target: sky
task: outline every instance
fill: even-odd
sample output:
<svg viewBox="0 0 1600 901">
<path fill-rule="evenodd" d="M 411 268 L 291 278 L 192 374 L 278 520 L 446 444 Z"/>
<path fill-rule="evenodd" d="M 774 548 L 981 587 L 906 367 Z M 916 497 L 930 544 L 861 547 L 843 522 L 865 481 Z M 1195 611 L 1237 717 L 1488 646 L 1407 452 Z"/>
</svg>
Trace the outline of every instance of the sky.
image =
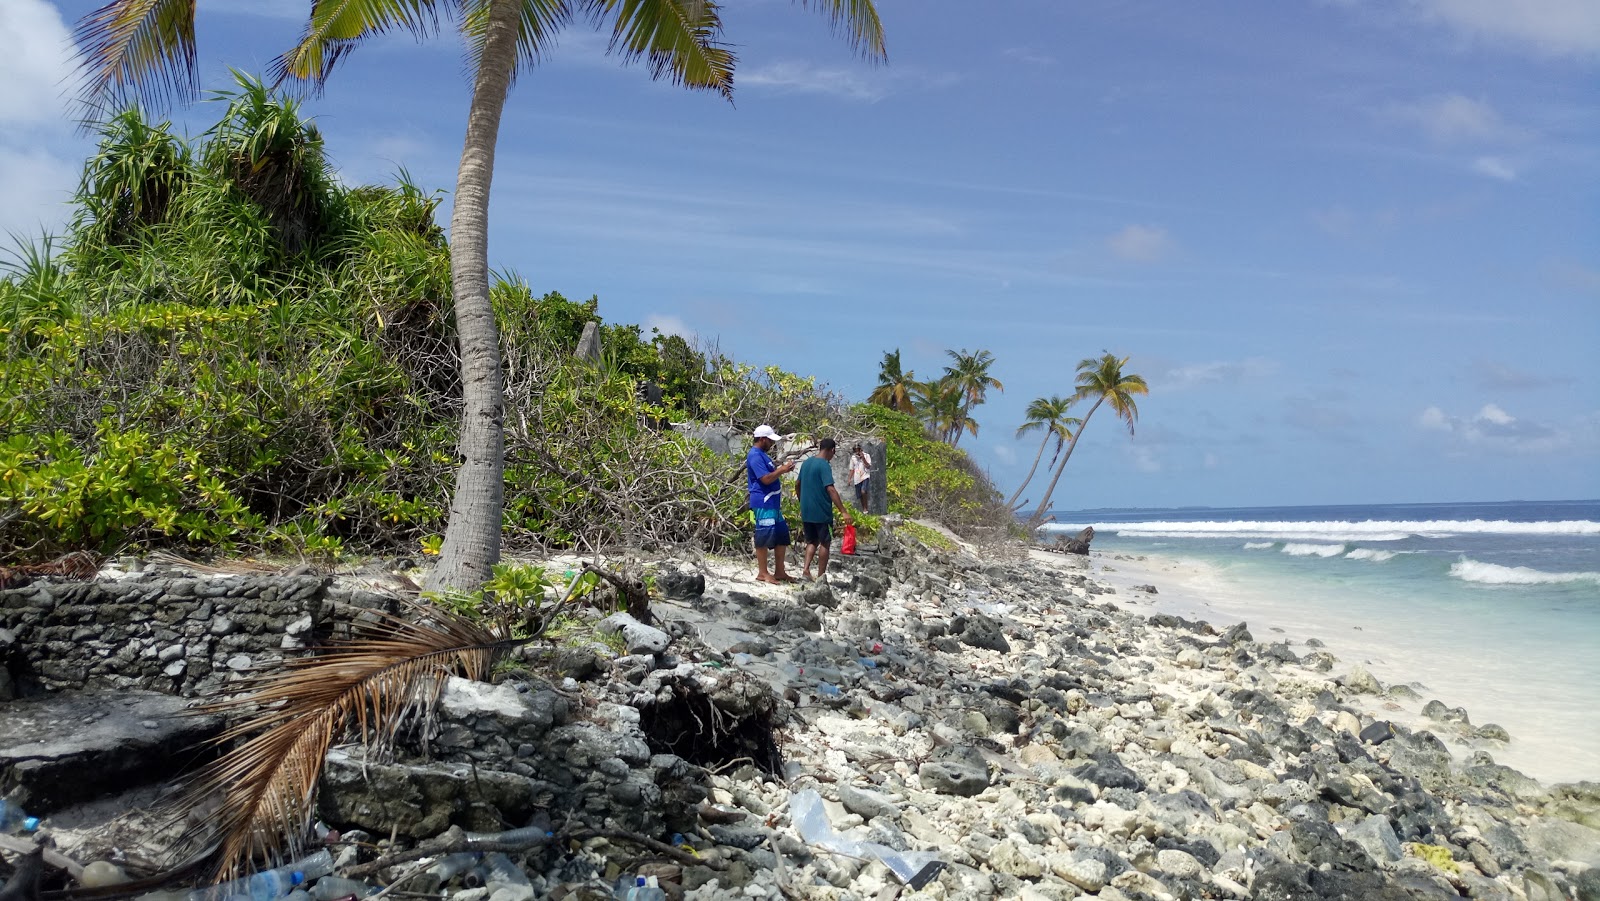
<svg viewBox="0 0 1600 901">
<path fill-rule="evenodd" d="M 1112 351 L 1149 382 L 1133 436 L 1104 406 L 1092 418 L 1054 496 L 1054 508 L 1278 505 L 1600 498 L 1600 4 L 1590 0 L 1307 0 L 1223 5 L 1127 0 L 878 0 L 889 47 L 886 65 L 861 61 L 809 5 L 778 0 L 728 0 L 725 36 L 739 54 L 734 102 L 660 83 L 606 55 L 606 38 L 581 24 L 513 87 L 500 139 L 491 210 L 491 264 L 575 299 L 598 295 L 602 317 L 700 337 L 739 359 L 812 374 L 852 400 L 871 392 L 883 352 L 897 348 L 919 378 L 938 374 L 950 349 L 991 350 L 1004 388 L 975 411 L 981 431 L 961 441 L 1008 494 L 1029 470 L 1039 439 L 1013 437 L 1031 398 L 1072 392 L 1076 363 Z M 352 53 L 322 95 L 305 101 L 345 182 L 389 182 L 400 167 L 449 200 L 470 91 L 455 34 L 424 42 L 386 35 Z M 100 0 L 3 0 L 0 12 L 0 230 L 28 236 L 59 229 L 90 141 L 74 128 L 71 25 Z M 228 87 L 228 66 L 261 74 L 302 30 L 305 0 L 200 0 L 199 59 L 205 89 Z M 168 112 L 192 135 L 218 118 L 215 103 Z"/>
</svg>

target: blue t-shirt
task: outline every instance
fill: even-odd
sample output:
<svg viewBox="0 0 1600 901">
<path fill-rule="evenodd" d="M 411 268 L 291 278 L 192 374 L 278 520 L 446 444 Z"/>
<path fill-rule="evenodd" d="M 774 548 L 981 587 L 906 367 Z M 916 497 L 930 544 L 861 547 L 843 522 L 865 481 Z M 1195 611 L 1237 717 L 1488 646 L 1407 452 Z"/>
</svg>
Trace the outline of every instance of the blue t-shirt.
<svg viewBox="0 0 1600 901">
<path fill-rule="evenodd" d="M 831 523 L 833 518 L 833 505 L 826 488 L 835 484 L 831 463 L 818 455 L 806 459 L 799 469 L 798 481 L 800 493 L 801 522 L 820 523 Z"/>
<path fill-rule="evenodd" d="M 747 464 L 749 503 L 752 509 L 780 507 L 782 487 L 781 477 L 768 484 L 763 484 L 760 478 L 775 471 L 776 467 L 769 455 L 759 447 L 752 447 L 747 456 Z"/>
</svg>

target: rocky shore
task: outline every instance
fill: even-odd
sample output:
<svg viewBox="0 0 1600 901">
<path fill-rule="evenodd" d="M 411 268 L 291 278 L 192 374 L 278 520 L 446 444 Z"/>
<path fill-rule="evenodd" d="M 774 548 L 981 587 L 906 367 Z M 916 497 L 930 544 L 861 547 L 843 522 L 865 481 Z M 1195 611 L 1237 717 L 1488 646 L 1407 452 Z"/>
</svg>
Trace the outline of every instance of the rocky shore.
<svg viewBox="0 0 1600 901">
<path fill-rule="evenodd" d="M 495 686 L 452 680 L 429 727 L 392 760 L 366 760 L 347 747 L 331 755 L 320 802 L 341 873 L 457 901 L 603 898 L 641 874 L 671 898 L 1380 899 L 1600 899 L 1600 784 L 1545 786 L 1493 761 L 1495 734 L 1458 735 L 1464 718 L 1439 709 L 1436 730 L 1414 730 L 1372 716 L 1389 687 L 1323 652 L 1258 641 L 1244 623 L 1227 628 L 1119 607 L 1081 559 L 1033 550 L 932 549 L 902 532 L 875 552 L 836 560 L 829 585 L 773 586 L 754 583 L 742 561 L 655 561 L 657 628 L 612 619 L 613 640 L 530 648 Z M 471 836 L 531 825 L 536 838 L 505 845 L 519 878 L 467 879 L 406 850 L 473 848 Z M 76 807 L 45 818 L 62 848 L 83 860 L 122 854 L 129 839 Z M 1438 734 L 1474 743 L 1471 755 L 1453 754 Z"/>
</svg>

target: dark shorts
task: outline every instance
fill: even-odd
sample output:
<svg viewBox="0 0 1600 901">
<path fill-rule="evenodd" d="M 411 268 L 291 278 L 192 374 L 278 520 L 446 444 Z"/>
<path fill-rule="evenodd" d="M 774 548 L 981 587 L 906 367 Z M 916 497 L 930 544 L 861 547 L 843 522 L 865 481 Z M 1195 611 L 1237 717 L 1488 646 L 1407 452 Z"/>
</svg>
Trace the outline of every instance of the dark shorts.
<svg viewBox="0 0 1600 901">
<path fill-rule="evenodd" d="M 803 522 L 803 532 L 804 542 L 809 545 L 821 545 L 825 547 L 831 544 L 831 522 Z"/>
<path fill-rule="evenodd" d="M 791 542 L 790 531 L 786 521 L 777 507 L 772 508 L 754 508 L 751 512 L 755 524 L 754 547 L 759 548 L 767 548 L 788 547 Z"/>
<path fill-rule="evenodd" d="M 861 482 L 854 486 L 857 499 L 862 506 L 866 505 L 868 499 L 870 482 L 870 478 Z"/>
</svg>

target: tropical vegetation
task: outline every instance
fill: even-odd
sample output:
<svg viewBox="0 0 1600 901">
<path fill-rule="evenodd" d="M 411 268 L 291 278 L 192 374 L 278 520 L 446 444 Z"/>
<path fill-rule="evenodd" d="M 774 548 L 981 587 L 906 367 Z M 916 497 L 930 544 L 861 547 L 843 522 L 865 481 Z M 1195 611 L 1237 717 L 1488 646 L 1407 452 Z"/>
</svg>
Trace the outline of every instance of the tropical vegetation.
<svg viewBox="0 0 1600 901">
<path fill-rule="evenodd" d="M 953 447 L 958 445 L 963 434 L 978 435 L 979 424 L 972 414 L 974 409 L 985 402 L 989 389 L 1004 391 L 1003 384 L 989 372 L 995 361 L 991 351 L 946 351 L 952 361 L 937 378 L 925 381 L 916 380 L 913 371 L 903 369 L 900 350 L 885 353 L 880 366 L 877 386 L 869 396 L 868 402 L 915 416 L 922 421 L 930 434 Z"/>
<path fill-rule="evenodd" d="M 1081 426 L 1082 420 L 1066 415 L 1077 398 L 1071 397 L 1050 396 L 1037 398 L 1030 402 L 1025 412 L 1026 420 L 1016 431 L 1016 437 L 1020 438 L 1034 431 L 1043 431 L 1043 437 L 1038 451 L 1028 473 L 1005 504 L 1010 510 L 1017 510 L 1024 501 L 1019 500 L 1037 472 L 1045 449 L 1054 438 L 1055 448 L 1050 466 L 1054 466 L 1066 441 L 1073 437 L 1075 428 Z"/>
<path fill-rule="evenodd" d="M 462 400 L 457 469 L 448 525 L 438 564 L 429 576 L 429 588 L 471 590 L 487 581 L 500 554 L 506 452 L 504 448 L 505 398 L 487 251 L 489 197 L 501 117 L 513 78 L 552 49 L 559 33 L 578 15 L 612 23 L 609 50 L 627 61 L 647 60 L 650 77 L 731 97 L 736 56 L 721 40 L 720 7 L 710 0 L 414 0 L 313 0 L 306 34 L 274 67 L 278 77 L 322 85 L 340 59 L 366 38 L 398 27 L 424 37 L 435 31 L 440 13 L 455 16 L 467 48 L 473 87 L 452 213 L 451 289 L 460 359 Z M 91 99 L 119 94 L 192 93 L 196 78 L 195 0 L 111 0 L 79 22 L 77 32 Z M 817 4 L 857 50 L 874 60 L 884 55 L 883 31 L 872 0 L 825 0 Z"/>
</svg>

